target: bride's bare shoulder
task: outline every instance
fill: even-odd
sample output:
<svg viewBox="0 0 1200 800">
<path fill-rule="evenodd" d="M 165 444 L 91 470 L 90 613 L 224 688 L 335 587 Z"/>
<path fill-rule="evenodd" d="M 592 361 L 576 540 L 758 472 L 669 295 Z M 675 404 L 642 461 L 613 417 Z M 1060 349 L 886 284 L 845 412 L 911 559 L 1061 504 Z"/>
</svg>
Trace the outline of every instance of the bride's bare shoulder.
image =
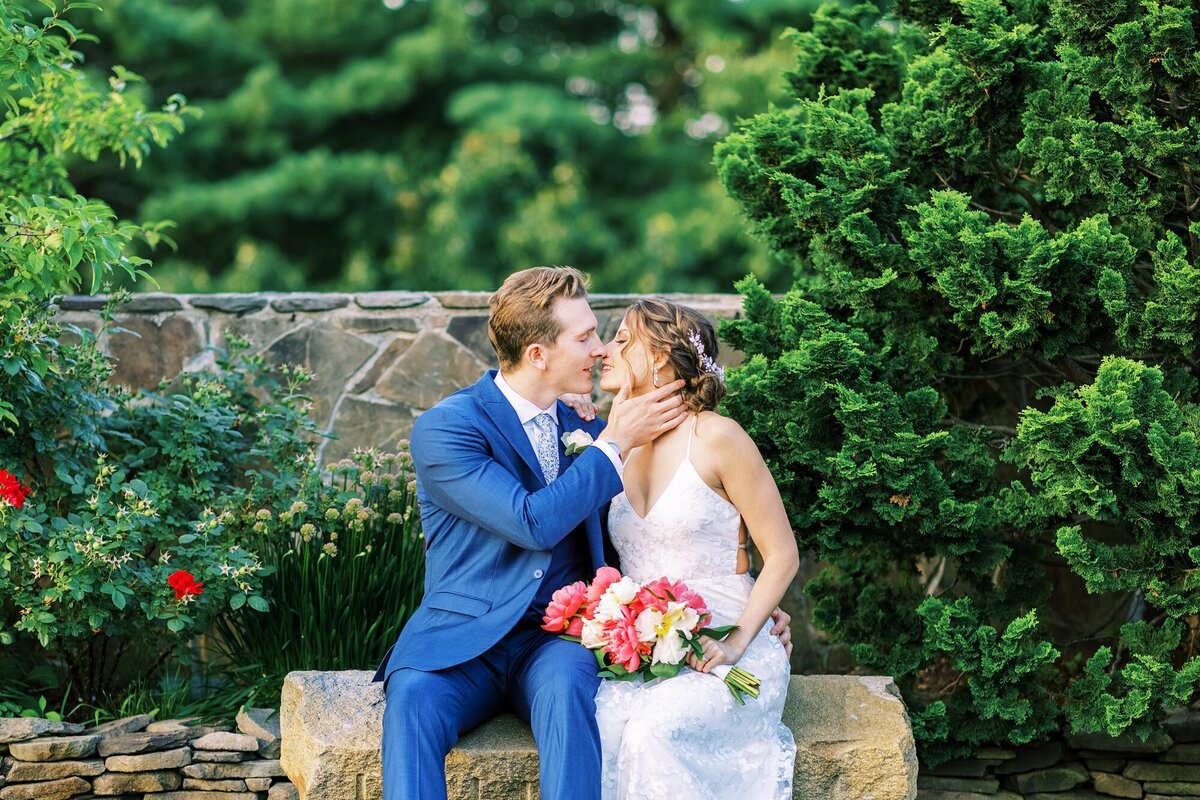
<svg viewBox="0 0 1200 800">
<path fill-rule="evenodd" d="M 731 418 L 712 411 L 704 411 L 699 414 L 696 425 L 696 435 L 700 442 L 709 447 L 718 448 L 725 452 L 735 451 L 749 447 L 756 452 L 757 448 L 750 437 L 738 422 Z"/>
</svg>

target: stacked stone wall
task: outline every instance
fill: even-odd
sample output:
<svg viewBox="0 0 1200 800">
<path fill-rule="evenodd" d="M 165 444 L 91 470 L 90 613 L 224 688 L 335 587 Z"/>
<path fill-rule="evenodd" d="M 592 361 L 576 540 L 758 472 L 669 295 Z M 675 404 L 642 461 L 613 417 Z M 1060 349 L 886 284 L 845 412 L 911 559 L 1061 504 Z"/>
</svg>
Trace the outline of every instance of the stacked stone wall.
<svg viewBox="0 0 1200 800">
<path fill-rule="evenodd" d="M 932 768 L 920 767 L 917 800 L 1110 800 L 1114 798 L 1139 798 L 1143 800 L 1195 800 L 1200 797 L 1200 708 L 1173 710 L 1168 714 L 1163 727 L 1143 741 L 1130 734 L 1115 738 L 1102 734 L 1071 735 L 1041 745 L 1017 749 L 988 748 L 975 753 L 971 758 L 959 759 Z"/>
<path fill-rule="evenodd" d="M 476 381 L 495 361 L 486 326 L 490 292 L 391 292 L 352 294 L 314 294 L 136 295 L 116 310 L 114 331 L 101 336 L 101 348 L 118 361 L 112 381 L 136 389 L 151 388 L 214 363 L 214 348 L 226 349 L 233 335 L 248 340 L 252 353 L 261 353 L 268 365 L 304 365 L 317 376 L 309 387 L 316 424 L 339 437 L 322 443 L 322 462 L 331 464 L 360 448 L 394 449 L 397 441 L 406 438 L 417 415 L 451 393 Z M 60 320 L 98 333 L 105 297 L 71 296 L 61 302 Z M 614 335 L 625 309 L 639 297 L 633 295 L 594 295 L 590 298 L 605 342 Z M 739 315 L 742 301 L 738 295 L 673 295 L 669 298 L 696 308 L 714 320 Z M 726 366 L 738 363 L 741 355 L 725 347 L 718 361 Z"/>
<path fill-rule="evenodd" d="M 86 728 L 80 724 L 33 718 L 0 718 L 0 800 L 69 800 L 73 798 L 112 798 L 116 800 L 288 800 L 298 797 L 294 786 L 286 780 L 279 759 L 280 743 L 278 713 L 268 709 L 245 709 L 237 715 L 237 726 L 210 727 L 183 720 L 154 721 L 149 715 L 134 716 Z"/>
</svg>

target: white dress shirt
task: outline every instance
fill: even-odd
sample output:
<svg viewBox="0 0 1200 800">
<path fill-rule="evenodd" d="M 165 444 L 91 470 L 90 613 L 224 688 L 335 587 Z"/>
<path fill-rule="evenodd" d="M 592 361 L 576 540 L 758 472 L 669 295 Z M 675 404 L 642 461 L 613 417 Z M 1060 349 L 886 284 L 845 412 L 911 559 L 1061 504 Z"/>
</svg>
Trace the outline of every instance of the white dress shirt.
<svg viewBox="0 0 1200 800">
<path fill-rule="evenodd" d="M 498 388 L 516 412 L 535 454 L 538 448 L 537 442 L 538 430 L 533 421 L 539 414 L 545 413 L 550 415 L 561 432 L 561 425 L 558 418 L 557 407 L 557 400 L 545 409 L 540 408 L 514 390 L 498 370 L 494 379 Z M 610 447 L 595 440 L 590 446 L 598 447 L 607 456 L 619 475 L 623 475 L 623 466 L 618 454 Z"/>
</svg>

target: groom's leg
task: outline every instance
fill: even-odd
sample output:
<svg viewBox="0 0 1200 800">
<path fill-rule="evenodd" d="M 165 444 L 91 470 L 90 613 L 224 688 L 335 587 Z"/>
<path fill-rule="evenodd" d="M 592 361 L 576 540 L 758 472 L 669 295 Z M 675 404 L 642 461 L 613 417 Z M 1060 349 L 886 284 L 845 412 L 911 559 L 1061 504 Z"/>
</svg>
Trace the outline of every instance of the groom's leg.
<svg viewBox="0 0 1200 800">
<path fill-rule="evenodd" d="M 594 699 L 598 684 L 596 659 L 592 653 L 576 643 L 567 641 L 539 630 L 525 632 L 529 638 L 519 660 L 514 664 L 512 703 L 513 712 L 530 722 L 538 749 L 542 800 L 599 800 L 601 754 Z"/>
<path fill-rule="evenodd" d="M 495 714 L 502 705 L 503 674 L 485 655 L 464 664 L 444 670 L 428 672 L 405 668 L 393 672 L 387 682 L 382 742 L 383 792 L 384 800 L 447 800 L 444 766 L 445 757 L 461 734 L 481 724 Z"/>
</svg>

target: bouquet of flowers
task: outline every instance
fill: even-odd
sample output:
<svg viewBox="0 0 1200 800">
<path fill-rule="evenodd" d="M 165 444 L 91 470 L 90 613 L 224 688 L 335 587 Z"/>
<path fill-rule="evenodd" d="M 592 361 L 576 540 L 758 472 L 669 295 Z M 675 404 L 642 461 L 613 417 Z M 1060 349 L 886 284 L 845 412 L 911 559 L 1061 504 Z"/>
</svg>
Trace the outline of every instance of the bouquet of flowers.
<svg viewBox="0 0 1200 800">
<path fill-rule="evenodd" d="M 703 634 L 719 641 L 729 635 L 737 626 L 702 627 L 712 618 L 703 598 L 681 582 L 673 582 L 665 577 L 640 585 L 613 567 L 602 567 L 590 584 L 580 581 L 561 588 L 554 593 L 544 615 L 542 628 L 569 640 L 579 642 L 594 652 L 603 678 L 619 680 L 666 678 L 678 674 L 689 651 L 702 659 L 703 655 L 698 637 Z M 723 680 L 739 704 L 744 704 L 746 696 L 757 697 L 760 681 L 748 672 L 737 667 L 728 668 L 721 665 L 715 669 L 725 671 Z"/>
</svg>

